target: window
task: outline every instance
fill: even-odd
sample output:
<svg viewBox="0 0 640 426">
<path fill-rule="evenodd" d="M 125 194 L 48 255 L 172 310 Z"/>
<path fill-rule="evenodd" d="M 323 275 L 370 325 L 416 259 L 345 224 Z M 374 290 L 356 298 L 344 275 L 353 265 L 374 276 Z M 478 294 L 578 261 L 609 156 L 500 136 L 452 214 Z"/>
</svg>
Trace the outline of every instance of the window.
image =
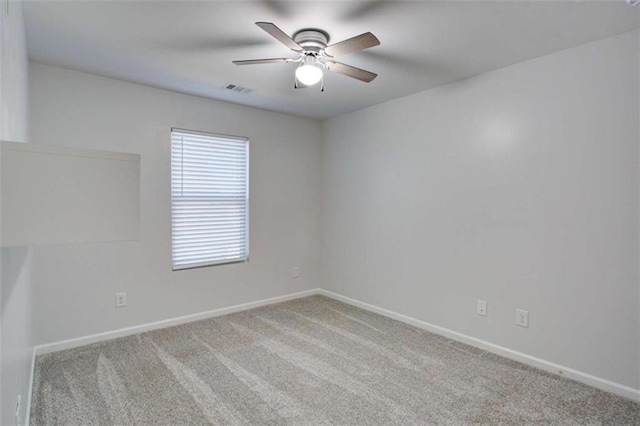
<svg viewBox="0 0 640 426">
<path fill-rule="evenodd" d="M 174 128 L 171 132 L 171 183 L 172 205 L 172 263 L 175 270 L 244 261 L 248 260 L 249 213 L 248 179 L 249 142 L 247 138 L 211 134 Z"/>
</svg>

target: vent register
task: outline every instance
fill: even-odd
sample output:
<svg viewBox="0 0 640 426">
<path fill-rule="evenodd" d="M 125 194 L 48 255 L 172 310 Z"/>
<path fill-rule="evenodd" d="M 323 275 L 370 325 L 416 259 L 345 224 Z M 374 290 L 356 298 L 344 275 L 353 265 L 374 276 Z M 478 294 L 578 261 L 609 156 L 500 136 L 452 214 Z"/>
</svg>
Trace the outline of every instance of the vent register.
<svg viewBox="0 0 640 426">
<path fill-rule="evenodd" d="M 222 89 L 229 90 L 235 92 L 244 94 L 248 94 L 253 92 L 253 89 L 248 88 L 244 87 L 231 83 L 227 83 L 221 87 L 224 88 Z"/>
</svg>

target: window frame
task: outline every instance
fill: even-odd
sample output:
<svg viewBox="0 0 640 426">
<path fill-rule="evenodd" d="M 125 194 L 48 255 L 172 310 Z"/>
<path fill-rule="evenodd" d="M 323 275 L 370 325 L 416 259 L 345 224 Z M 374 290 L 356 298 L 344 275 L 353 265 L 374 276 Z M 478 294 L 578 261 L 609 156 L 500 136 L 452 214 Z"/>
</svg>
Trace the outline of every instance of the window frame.
<svg viewBox="0 0 640 426">
<path fill-rule="evenodd" d="M 169 187 L 170 197 L 171 225 L 170 229 L 171 255 L 171 264 L 173 272 L 184 270 L 249 262 L 250 256 L 250 140 L 248 137 L 201 131 L 176 127 L 172 127 L 170 133 L 170 157 L 169 161 L 170 171 Z M 245 187 L 245 202 L 244 257 L 214 261 L 199 262 L 176 266 L 174 262 L 174 200 L 173 187 L 174 183 L 173 170 L 174 163 L 173 154 L 173 136 L 174 132 L 178 133 L 189 134 L 196 136 L 207 137 L 232 141 L 245 142 L 246 146 Z"/>
</svg>

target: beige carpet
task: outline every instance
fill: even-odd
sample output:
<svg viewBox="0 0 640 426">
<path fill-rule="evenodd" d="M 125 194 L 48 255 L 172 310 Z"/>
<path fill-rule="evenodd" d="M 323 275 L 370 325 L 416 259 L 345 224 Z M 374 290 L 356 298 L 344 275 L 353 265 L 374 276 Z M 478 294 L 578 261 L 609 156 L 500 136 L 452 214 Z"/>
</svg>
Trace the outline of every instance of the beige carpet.
<svg viewBox="0 0 640 426">
<path fill-rule="evenodd" d="M 309 424 L 369 425 L 382 424 L 640 424 L 640 404 L 529 367 L 321 296 L 314 296 L 289 302 L 37 357 L 31 417 L 32 424 L 147 424 L 151 425 L 248 424 L 262 425 Z"/>
</svg>

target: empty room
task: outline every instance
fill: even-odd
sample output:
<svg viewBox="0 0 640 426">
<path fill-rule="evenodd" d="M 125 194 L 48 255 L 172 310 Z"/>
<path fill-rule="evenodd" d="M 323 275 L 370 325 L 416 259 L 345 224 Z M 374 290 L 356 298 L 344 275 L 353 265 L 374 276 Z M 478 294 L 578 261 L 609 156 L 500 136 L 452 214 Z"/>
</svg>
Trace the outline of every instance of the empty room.
<svg viewBox="0 0 640 426">
<path fill-rule="evenodd" d="M 384 1 L 0 0 L 0 425 L 465 425 L 469 424 L 640 425 L 640 1 Z"/>
</svg>

